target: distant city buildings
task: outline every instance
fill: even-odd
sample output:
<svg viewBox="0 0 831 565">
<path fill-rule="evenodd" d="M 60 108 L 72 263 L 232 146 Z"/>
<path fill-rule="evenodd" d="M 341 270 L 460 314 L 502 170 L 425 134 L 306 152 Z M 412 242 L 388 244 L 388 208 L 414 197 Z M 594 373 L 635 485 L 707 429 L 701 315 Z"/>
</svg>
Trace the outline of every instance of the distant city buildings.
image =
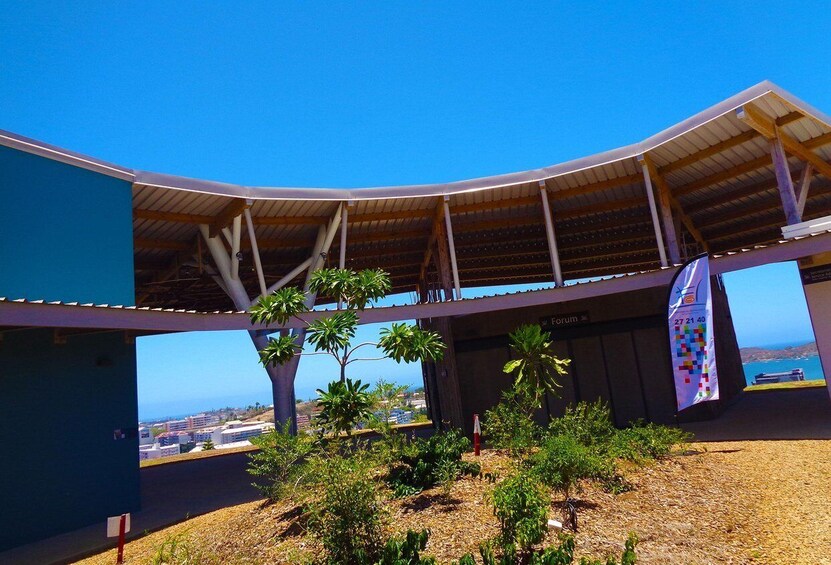
<svg viewBox="0 0 831 565">
<path fill-rule="evenodd" d="M 162 446 L 157 443 L 150 445 L 140 445 L 139 450 L 139 461 L 157 459 L 169 456 L 180 454 L 180 447 L 178 444 L 165 446 Z"/>
</svg>

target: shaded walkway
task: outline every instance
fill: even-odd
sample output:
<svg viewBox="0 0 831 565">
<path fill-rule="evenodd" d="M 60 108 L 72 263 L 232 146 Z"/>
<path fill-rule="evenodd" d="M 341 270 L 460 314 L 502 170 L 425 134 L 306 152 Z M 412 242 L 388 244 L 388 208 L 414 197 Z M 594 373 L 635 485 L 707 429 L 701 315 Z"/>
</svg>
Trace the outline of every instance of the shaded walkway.
<svg viewBox="0 0 831 565">
<path fill-rule="evenodd" d="M 694 433 L 697 441 L 785 440 L 822 439 L 831 439 L 831 402 L 828 391 L 825 387 L 799 389 L 746 392 L 720 417 L 710 421 L 690 423 L 681 426 L 686 430 Z"/>
<path fill-rule="evenodd" d="M 132 514 L 132 527 L 128 539 L 139 537 L 146 529 L 151 531 L 194 516 L 260 498 L 259 492 L 251 486 L 252 478 L 245 470 L 249 459 L 244 452 L 227 455 L 147 467 L 140 471 L 142 511 Z M 65 563 L 114 546 L 116 540 L 105 538 L 105 522 L 0 553 L 0 564 L 32 564 Z"/>
</svg>

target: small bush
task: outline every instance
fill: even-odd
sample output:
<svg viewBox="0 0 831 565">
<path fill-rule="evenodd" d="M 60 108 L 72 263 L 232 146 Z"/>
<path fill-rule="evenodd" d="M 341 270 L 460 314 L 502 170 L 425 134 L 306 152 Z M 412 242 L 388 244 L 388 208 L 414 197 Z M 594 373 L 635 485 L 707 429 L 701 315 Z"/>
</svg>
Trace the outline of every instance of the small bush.
<svg viewBox="0 0 831 565">
<path fill-rule="evenodd" d="M 462 436 L 458 429 L 445 432 L 437 432 L 428 439 L 415 438 L 410 442 L 402 446 L 397 460 L 391 466 L 387 481 L 396 496 L 408 496 L 439 484 L 450 484 L 462 475 L 477 476 L 480 472 L 480 466 L 476 463 L 462 461 L 462 454 L 470 449 L 470 440 Z"/>
<path fill-rule="evenodd" d="M 250 460 L 248 472 L 259 479 L 253 484 L 271 500 L 276 501 L 291 495 L 296 488 L 309 480 L 309 466 L 305 464 L 310 456 L 317 451 L 318 445 L 313 438 L 305 434 L 291 435 L 290 427 L 288 423 L 272 432 L 250 439 L 251 443 L 261 450 L 249 456 Z"/>
<path fill-rule="evenodd" d="M 573 435 L 555 435 L 546 439 L 541 447 L 540 451 L 534 454 L 530 459 L 533 474 L 541 480 L 545 485 L 562 492 L 567 499 L 575 490 L 580 491 L 581 481 L 593 479 L 608 480 L 615 476 L 615 467 L 613 459 L 607 455 L 604 450 L 582 444 Z"/>
<path fill-rule="evenodd" d="M 429 530 L 423 530 L 420 532 L 409 530 L 404 538 L 393 537 L 388 540 L 384 547 L 381 558 L 376 565 L 435 565 L 436 559 L 429 557 L 421 557 L 419 553 L 425 549 L 429 536 Z"/>
<path fill-rule="evenodd" d="M 537 480 L 528 474 L 518 473 L 507 478 L 495 487 L 491 495 L 495 514 L 499 520 L 501 529 L 500 539 L 503 546 L 518 545 L 523 551 L 544 538 L 547 527 L 547 512 L 549 505 L 549 500 L 545 491 Z"/>
<path fill-rule="evenodd" d="M 382 545 L 382 520 L 384 511 L 376 483 L 368 476 L 370 468 L 359 456 L 344 458 L 336 455 L 325 461 L 322 471 L 322 492 L 320 497 L 309 506 L 309 528 L 320 539 L 329 564 L 374 563 L 380 558 Z"/>
<path fill-rule="evenodd" d="M 637 422 L 630 427 L 622 430 L 617 430 L 611 441 L 610 450 L 615 457 L 637 462 L 654 459 L 659 459 L 668 456 L 674 447 L 691 439 L 692 435 L 678 428 L 649 423 Z"/>
<path fill-rule="evenodd" d="M 517 565 L 521 563 L 529 565 L 573 565 L 575 544 L 573 536 L 568 535 L 561 535 L 558 547 L 551 547 L 518 557 L 515 551 L 510 548 L 502 553 L 498 559 L 495 555 L 493 545 L 484 543 L 480 548 L 480 554 L 482 558 L 482 565 Z M 635 565 L 637 561 L 635 550 L 638 540 L 634 533 L 630 533 L 619 562 L 613 557 L 609 557 L 604 561 L 585 558 L 580 559 L 580 565 Z M 476 561 L 472 554 L 465 554 L 455 565 L 476 565 Z"/>
<path fill-rule="evenodd" d="M 521 456 L 539 444 L 542 434 L 542 430 L 528 414 L 534 411 L 533 400 L 530 396 L 511 390 L 503 394 L 503 400 L 493 408 L 485 412 L 483 423 L 483 436 L 490 447 L 500 450 L 507 450 L 515 457 Z"/>
<path fill-rule="evenodd" d="M 610 409 L 607 404 L 598 400 L 592 403 L 581 402 L 574 406 L 568 406 L 563 416 L 552 421 L 549 426 L 549 434 L 554 435 L 567 435 L 572 437 L 584 446 L 606 445 L 614 435 L 616 430 L 612 421 Z"/>
</svg>

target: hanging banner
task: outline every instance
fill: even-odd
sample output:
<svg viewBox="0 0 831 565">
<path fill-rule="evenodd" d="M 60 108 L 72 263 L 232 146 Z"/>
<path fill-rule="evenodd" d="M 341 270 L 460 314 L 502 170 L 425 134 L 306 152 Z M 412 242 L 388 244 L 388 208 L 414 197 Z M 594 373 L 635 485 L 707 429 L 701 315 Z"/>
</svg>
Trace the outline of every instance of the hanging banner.
<svg viewBox="0 0 831 565">
<path fill-rule="evenodd" d="M 673 369 L 678 412 L 701 402 L 719 399 L 718 379 L 715 352 L 708 256 L 704 254 L 690 260 L 680 268 L 671 282 L 668 303 L 668 320 L 671 358 Z"/>
</svg>

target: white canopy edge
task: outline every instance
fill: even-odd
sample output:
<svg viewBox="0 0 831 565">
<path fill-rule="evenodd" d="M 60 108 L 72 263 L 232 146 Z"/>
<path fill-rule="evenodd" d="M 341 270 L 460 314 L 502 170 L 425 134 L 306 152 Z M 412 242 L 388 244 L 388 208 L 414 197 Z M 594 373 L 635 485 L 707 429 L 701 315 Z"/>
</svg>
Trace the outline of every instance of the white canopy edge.
<svg viewBox="0 0 831 565">
<path fill-rule="evenodd" d="M 248 186 L 129 169 L 8 132 L 0 130 L 0 144 L 133 182 L 137 185 L 256 200 L 300 200 L 331 201 L 434 197 L 486 190 L 526 183 L 538 182 L 636 157 L 660 146 L 765 95 L 772 93 L 810 117 L 831 128 L 831 118 L 770 81 L 763 81 L 703 111 L 640 142 L 589 156 L 538 169 L 446 183 L 358 188 L 351 189 Z"/>
</svg>

